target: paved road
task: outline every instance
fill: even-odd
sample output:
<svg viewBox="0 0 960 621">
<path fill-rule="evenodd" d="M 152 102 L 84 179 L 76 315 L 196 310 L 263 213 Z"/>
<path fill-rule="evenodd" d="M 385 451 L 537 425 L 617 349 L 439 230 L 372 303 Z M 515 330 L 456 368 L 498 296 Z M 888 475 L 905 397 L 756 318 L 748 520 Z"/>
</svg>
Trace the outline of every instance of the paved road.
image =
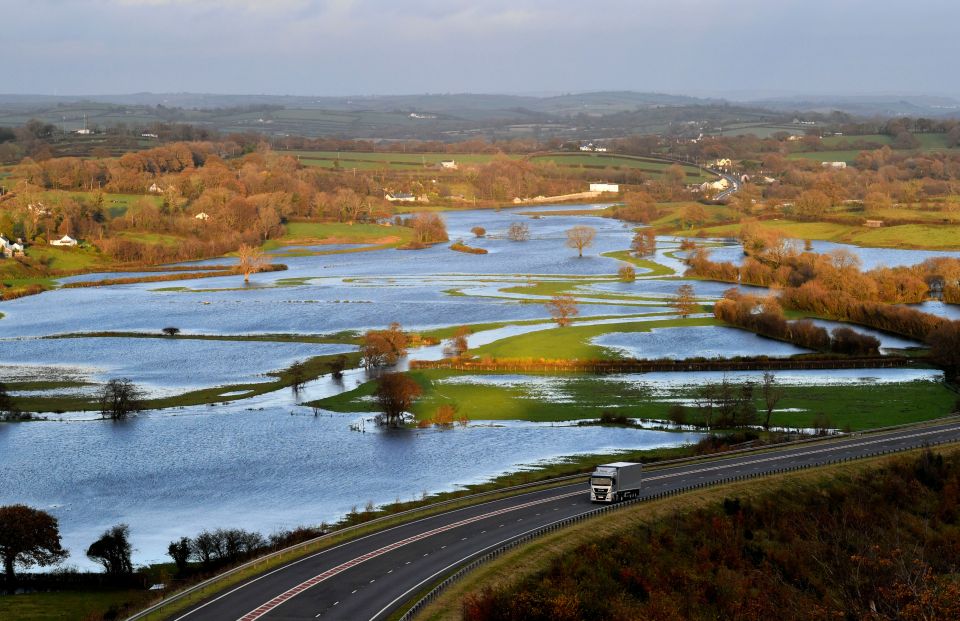
<svg viewBox="0 0 960 621">
<path fill-rule="evenodd" d="M 730 183 L 730 186 L 715 197 L 715 200 L 724 200 L 739 191 L 741 184 L 739 179 L 734 175 L 722 173 L 718 173 Z"/>
<path fill-rule="evenodd" d="M 588 499 L 585 482 L 539 491 L 452 511 L 376 533 L 318 553 L 269 572 L 199 606 L 178 618 L 183 620 L 250 621 L 257 619 L 282 620 L 332 619 L 381 620 L 441 574 L 501 544 L 547 524 L 595 509 Z M 843 458 L 867 456 L 882 450 L 896 450 L 945 441 L 960 441 L 960 421 L 938 425 L 848 438 L 772 451 L 743 454 L 733 457 L 652 470 L 644 478 L 642 493 L 647 496 L 700 483 L 719 482 L 733 477 L 774 471 L 788 466 L 825 464 Z"/>
</svg>

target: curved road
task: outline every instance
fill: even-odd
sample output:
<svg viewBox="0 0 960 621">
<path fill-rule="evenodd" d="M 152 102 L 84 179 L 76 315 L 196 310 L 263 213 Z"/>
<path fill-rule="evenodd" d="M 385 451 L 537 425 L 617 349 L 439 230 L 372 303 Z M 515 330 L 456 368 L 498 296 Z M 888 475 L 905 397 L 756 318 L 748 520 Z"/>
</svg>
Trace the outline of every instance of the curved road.
<svg viewBox="0 0 960 621">
<path fill-rule="evenodd" d="M 597 508 L 589 502 L 585 483 L 581 482 L 453 510 L 356 539 L 295 561 L 246 582 L 176 617 L 177 621 L 209 620 L 226 621 L 336 619 L 381 621 L 437 577 L 498 546 L 539 527 Z M 960 441 L 960 422 L 954 422 L 859 436 L 667 467 L 646 472 L 641 497 L 698 484 L 717 483 L 734 477 L 775 471 L 789 466 L 826 464 L 845 458 L 865 457 L 880 451 L 902 450 L 932 443 Z"/>
</svg>

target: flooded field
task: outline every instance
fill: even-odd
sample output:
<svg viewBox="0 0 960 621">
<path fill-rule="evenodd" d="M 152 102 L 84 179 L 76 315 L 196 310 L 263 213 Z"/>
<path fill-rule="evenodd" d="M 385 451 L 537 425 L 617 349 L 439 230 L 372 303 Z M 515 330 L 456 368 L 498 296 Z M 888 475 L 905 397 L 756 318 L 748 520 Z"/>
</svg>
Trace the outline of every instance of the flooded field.
<svg viewBox="0 0 960 621">
<path fill-rule="evenodd" d="M 569 292 L 578 298 L 581 324 L 599 329 L 588 343 L 628 356 L 644 358 L 753 355 L 788 356 L 804 350 L 735 329 L 709 325 L 660 327 L 647 331 L 618 331 L 618 323 L 678 319 L 670 306 L 683 270 L 677 238 L 660 238 L 654 261 L 662 268 L 638 267 L 636 282 L 620 283 L 615 276 L 621 261 L 601 255 L 628 249 L 633 229 L 613 219 L 584 216 L 526 216 L 538 208 L 444 213 L 451 239 L 489 250 L 485 256 L 453 252 L 444 244 L 418 251 L 368 250 L 351 245 L 284 246 L 271 251 L 288 270 L 254 275 L 249 286 L 238 276 L 60 290 L 0 303 L 0 382 L 77 384 L 15 389 L 14 393 L 33 396 L 90 395 L 109 377 L 129 377 L 154 397 L 219 386 L 228 397 L 231 385 L 266 381 L 266 374 L 307 358 L 356 350 L 356 344 L 293 342 L 298 335 L 330 335 L 384 327 L 397 320 L 409 331 L 486 324 L 468 338 L 473 348 L 556 329 L 543 303 L 557 292 Z M 48 421 L 0 425 L 0 503 L 23 502 L 52 511 L 60 520 L 73 565 L 89 566 L 80 550 L 105 528 L 121 521 L 130 523 L 138 563 L 161 560 L 169 540 L 207 528 L 236 526 L 264 531 L 337 519 L 355 505 L 380 504 L 483 480 L 522 465 L 566 455 L 677 445 L 698 438 L 693 434 L 626 428 L 594 427 L 501 420 L 490 426 L 480 414 L 469 427 L 447 430 L 349 431 L 361 413 L 314 412 L 299 404 L 352 391 L 368 379 L 362 370 L 348 370 L 341 382 L 324 375 L 296 394 L 287 389 L 223 405 L 189 407 L 145 414 L 120 425 L 98 420 L 95 412 L 56 414 Z M 537 376 L 470 375 L 443 379 L 449 389 L 477 386 L 524 392 L 531 402 L 565 404 L 580 398 L 584 390 L 556 378 Z M 677 373 L 603 377 L 596 382 L 613 382 L 613 392 L 633 386 L 666 402 L 688 403 L 690 387 L 712 381 L 756 381 L 760 374 Z M 777 373 L 785 386 L 880 386 L 937 380 L 937 371 L 900 369 Z M 849 248 L 863 258 L 865 266 L 909 264 L 937 253 Z M 170 325 L 185 335 L 267 336 L 263 341 L 142 338 L 135 335 L 102 336 L 103 332 L 156 334 Z M 598 230 L 594 244 L 581 259 L 565 245 L 567 228 L 581 224 Z M 708 304 L 730 287 L 721 283 L 692 282 L 698 300 Z M 513 221 L 530 226 L 530 241 L 512 242 L 504 234 Z M 738 260 L 739 246 L 729 243 L 714 250 L 714 260 Z M 426 360 L 442 357 L 443 345 L 411 351 L 411 357 Z M 928 302 L 923 310 L 960 318 L 958 307 Z M 121 272 L 64 279 L 73 282 L 137 276 Z M 880 333 L 883 347 L 908 348 L 915 344 Z M 192 265 L 226 265 L 235 260 L 221 257 Z M 484 226 L 488 236 L 475 239 L 470 228 Z"/>
</svg>

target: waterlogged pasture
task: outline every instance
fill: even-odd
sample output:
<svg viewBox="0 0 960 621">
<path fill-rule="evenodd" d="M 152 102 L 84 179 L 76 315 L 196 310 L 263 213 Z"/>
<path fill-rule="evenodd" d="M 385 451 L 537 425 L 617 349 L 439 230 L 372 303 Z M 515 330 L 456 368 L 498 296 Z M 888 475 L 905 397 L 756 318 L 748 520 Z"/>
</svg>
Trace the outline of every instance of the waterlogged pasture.
<svg viewBox="0 0 960 621">
<path fill-rule="evenodd" d="M 58 380 L 63 374 L 91 384 L 103 383 L 114 377 L 128 377 L 151 398 L 166 396 L 200 388 L 267 381 L 266 373 L 315 356 L 346 353 L 357 349 L 352 345 L 153 338 L 81 338 L 11 339 L 0 341 L 0 381 L 7 382 L 30 374 L 28 370 L 39 359 L 57 361 L 56 367 L 37 367 L 36 379 Z"/>
<path fill-rule="evenodd" d="M 692 326 L 688 327 L 653 329 L 646 332 L 611 332 L 592 339 L 592 344 L 614 350 L 624 357 L 643 359 L 658 359 L 662 358 L 679 359 L 703 357 L 710 358 L 749 356 L 787 357 L 810 351 L 787 343 L 764 338 L 735 328 L 719 326 Z"/>
<path fill-rule="evenodd" d="M 754 388 L 754 401 L 759 411 L 764 408 L 759 388 L 763 375 L 761 371 L 668 373 L 635 373 L 594 376 L 570 374 L 559 376 L 499 373 L 461 373 L 445 370 L 426 370 L 412 373 L 425 392 L 412 411 L 422 419 L 429 419 L 440 405 L 457 404 L 459 412 L 472 418 L 484 414 L 505 420 L 520 419 L 539 421 L 574 421 L 596 418 L 604 411 L 641 420 L 667 421 L 671 405 L 687 406 L 686 420 L 693 423 L 702 417 L 696 408 L 704 385 L 728 383 L 735 391 L 749 382 Z M 836 428 L 862 429 L 929 419 L 948 414 L 956 396 L 941 383 L 942 373 L 936 370 L 920 369 L 857 369 L 853 370 L 826 370 L 774 371 L 776 381 L 785 391 L 784 399 L 778 404 L 772 423 L 777 427 L 811 428 L 818 417 L 826 416 Z M 349 391 L 317 401 L 319 407 L 333 411 L 352 412 L 374 411 L 373 383 L 364 383 Z"/>
<path fill-rule="evenodd" d="M 18 396 L 90 395 L 108 377 L 128 376 L 155 397 L 216 386 L 214 398 L 242 397 L 227 405 L 213 404 L 149 412 L 121 424 L 97 420 L 96 413 L 67 413 L 42 422 L 0 425 L 0 503 L 23 502 L 52 511 L 60 520 L 73 565 L 90 567 L 81 551 L 105 528 L 121 521 L 131 524 L 137 563 L 162 560 L 169 540 L 207 528 L 235 526 L 264 531 L 337 519 L 355 505 L 379 504 L 477 482 L 527 464 L 566 455 L 677 445 L 699 437 L 685 433 L 556 423 L 597 417 L 602 410 L 661 421 L 672 404 L 692 405 L 697 387 L 724 379 L 724 374 L 696 373 L 556 377 L 417 371 L 425 392 L 413 412 L 428 419 L 440 404 L 456 403 L 472 424 L 450 430 L 420 429 L 350 431 L 350 426 L 373 410 L 371 379 L 362 370 L 350 369 L 340 381 L 323 374 L 296 393 L 286 388 L 246 398 L 237 385 L 263 383 L 296 360 L 356 349 L 348 334 L 399 321 L 407 329 L 449 336 L 453 327 L 468 324 L 477 328 L 468 340 L 479 355 L 558 357 L 620 356 L 791 355 L 792 347 L 715 324 L 708 307 L 729 285 L 691 281 L 705 312 L 681 321 L 670 307 L 683 270 L 677 238 L 660 238 L 653 266 L 640 264 L 636 283 L 620 283 L 614 276 L 622 261 L 602 255 L 627 249 L 634 229 L 612 219 L 583 215 L 534 217 L 518 214 L 555 211 L 556 206 L 444 213 L 451 239 L 489 250 L 487 255 L 458 254 L 443 243 L 420 251 L 359 247 L 344 239 L 302 240 L 269 248 L 287 271 L 255 274 L 249 286 L 238 276 L 57 290 L 0 304 L 0 381 L 11 381 Z M 810 426 L 817 415 L 828 414 L 836 427 L 860 428 L 939 416 L 956 397 L 937 384 L 938 371 L 899 369 L 776 373 L 788 393 L 775 415 L 780 426 Z M 580 300 L 578 323 L 558 330 L 542 302 L 558 292 L 570 292 Z M 257 336 L 260 341 L 144 338 L 133 335 L 102 336 L 106 332 L 157 334 L 169 325 L 187 335 Z M 565 246 L 567 228 L 581 224 L 597 228 L 597 237 L 582 259 Z M 526 243 L 505 239 L 511 222 L 526 222 L 532 235 Z M 910 263 L 921 255 L 882 250 L 887 264 Z M 431 360 L 443 356 L 443 345 L 413 350 L 412 358 Z M 69 283 L 138 275 L 118 273 L 72 277 Z M 726 374 L 729 382 L 759 381 L 759 373 Z M 236 259 L 224 257 L 184 265 L 231 265 Z M 716 241 L 716 253 L 740 253 L 738 245 Z M 960 313 L 952 306 L 924 305 L 940 314 Z M 339 335 L 322 343 L 303 342 L 318 335 Z M 475 239 L 471 227 L 485 226 L 488 236 Z M 902 347 L 885 336 L 884 346 Z M 318 416 L 303 403 L 316 403 Z"/>
</svg>

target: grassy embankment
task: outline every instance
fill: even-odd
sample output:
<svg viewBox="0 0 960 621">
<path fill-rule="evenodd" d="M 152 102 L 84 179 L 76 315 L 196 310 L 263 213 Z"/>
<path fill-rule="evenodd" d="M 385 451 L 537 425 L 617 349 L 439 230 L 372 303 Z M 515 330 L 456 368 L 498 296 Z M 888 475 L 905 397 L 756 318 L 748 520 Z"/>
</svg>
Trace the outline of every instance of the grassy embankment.
<svg viewBox="0 0 960 621">
<path fill-rule="evenodd" d="M 618 541 L 630 533 L 664 524 L 666 520 L 677 520 L 694 511 L 706 509 L 719 509 L 725 501 L 736 497 L 742 504 L 765 498 L 796 497 L 802 494 L 823 493 L 839 484 L 848 486 L 859 478 L 907 458 L 917 458 L 921 453 L 921 449 L 897 455 L 878 457 L 709 487 L 688 493 L 634 505 L 598 518 L 585 521 L 543 536 L 528 544 L 520 546 L 485 564 L 449 588 L 417 617 L 426 621 L 460 621 L 462 617 L 462 603 L 467 594 L 476 594 L 488 589 L 515 589 L 525 581 L 544 574 L 559 560 L 586 546 L 597 546 L 603 542 Z M 937 447 L 936 452 L 955 457 L 960 450 L 960 444 Z M 664 546 L 669 545 L 671 541 L 664 539 Z M 428 584 L 421 594 L 433 586 Z"/>
</svg>

